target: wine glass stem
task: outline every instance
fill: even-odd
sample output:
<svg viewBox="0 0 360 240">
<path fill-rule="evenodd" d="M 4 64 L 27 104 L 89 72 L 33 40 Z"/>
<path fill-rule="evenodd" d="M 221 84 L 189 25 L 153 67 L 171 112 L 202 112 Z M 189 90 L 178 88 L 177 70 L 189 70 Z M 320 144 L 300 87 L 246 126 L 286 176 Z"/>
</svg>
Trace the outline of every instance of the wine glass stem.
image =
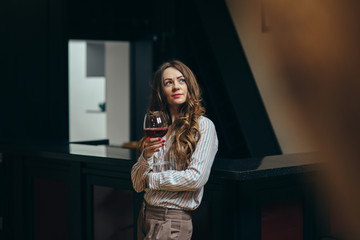
<svg viewBox="0 0 360 240">
<path fill-rule="evenodd" d="M 165 141 L 163 148 L 163 156 L 165 162 L 165 160 L 166 146 L 166 143 Z"/>
</svg>

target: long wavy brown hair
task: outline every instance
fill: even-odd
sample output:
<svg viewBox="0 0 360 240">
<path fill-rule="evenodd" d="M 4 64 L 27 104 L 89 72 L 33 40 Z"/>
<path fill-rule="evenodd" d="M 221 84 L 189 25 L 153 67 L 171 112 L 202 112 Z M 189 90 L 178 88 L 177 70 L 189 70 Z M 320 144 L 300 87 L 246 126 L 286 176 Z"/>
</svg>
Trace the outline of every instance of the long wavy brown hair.
<svg viewBox="0 0 360 240">
<path fill-rule="evenodd" d="M 205 114 L 205 110 L 201 103 L 202 103 L 201 92 L 194 74 L 185 64 L 177 60 L 173 60 L 162 64 L 155 73 L 152 83 L 152 88 L 148 110 L 149 111 L 163 111 L 166 115 L 169 126 L 172 125 L 172 130 L 175 133 L 170 146 L 168 153 L 172 155 L 177 163 L 185 167 L 185 168 L 189 165 L 191 157 L 195 149 L 197 143 L 200 137 L 200 133 L 198 121 L 199 117 Z M 187 85 L 188 91 L 186 102 L 180 106 L 179 114 L 176 120 L 172 123 L 167 101 L 163 88 L 163 72 L 170 67 L 174 68 L 181 72 Z M 138 151 L 141 153 L 144 148 L 145 137 L 143 137 L 139 143 Z"/>
</svg>

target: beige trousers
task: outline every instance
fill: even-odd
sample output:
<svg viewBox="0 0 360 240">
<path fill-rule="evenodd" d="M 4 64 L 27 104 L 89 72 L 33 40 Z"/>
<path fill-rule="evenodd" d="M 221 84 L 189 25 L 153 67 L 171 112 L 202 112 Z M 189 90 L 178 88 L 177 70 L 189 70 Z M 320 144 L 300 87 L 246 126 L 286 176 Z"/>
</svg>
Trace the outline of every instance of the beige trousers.
<svg viewBox="0 0 360 240">
<path fill-rule="evenodd" d="M 137 239 L 140 240 L 174 240 L 172 239 L 181 240 L 190 240 L 192 235 L 192 222 L 190 213 L 186 211 L 181 210 L 150 206 L 144 202 L 138 216 Z"/>
</svg>

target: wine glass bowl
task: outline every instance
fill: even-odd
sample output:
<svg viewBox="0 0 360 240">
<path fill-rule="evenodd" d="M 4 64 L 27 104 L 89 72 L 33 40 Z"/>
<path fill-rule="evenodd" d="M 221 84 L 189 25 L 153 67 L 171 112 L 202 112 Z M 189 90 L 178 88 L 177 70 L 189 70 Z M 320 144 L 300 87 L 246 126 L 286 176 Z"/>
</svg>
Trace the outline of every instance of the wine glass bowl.
<svg viewBox="0 0 360 240">
<path fill-rule="evenodd" d="M 145 135 L 152 138 L 165 136 L 168 130 L 168 125 L 163 112 L 159 111 L 155 111 L 153 112 L 149 112 L 145 114 L 144 123 L 144 131 Z"/>
</svg>

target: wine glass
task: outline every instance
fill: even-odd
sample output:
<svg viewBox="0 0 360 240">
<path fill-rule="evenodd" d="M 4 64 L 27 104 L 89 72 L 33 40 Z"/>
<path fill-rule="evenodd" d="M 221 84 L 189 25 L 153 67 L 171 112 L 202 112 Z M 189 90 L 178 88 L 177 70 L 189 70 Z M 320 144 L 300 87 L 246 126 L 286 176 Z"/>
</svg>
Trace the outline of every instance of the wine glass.
<svg viewBox="0 0 360 240">
<path fill-rule="evenodd" d="M 145 114 L 144 123 L 144 131 L 145 135 L 151 138 L 161 137 L 165 136 L 168 130 L 168 126 L 167 122 L 165 118 L 165 114 L 163 112 L 159 111 L 155 111 L 153 112 L 149 112 Z"/>
<path fill-rule="evenodd" d="M 152 138 L 161 137 L 165 136 L 168 130 L 168 125 L 164 113 L 160 111 L 155 111 L 153 112 L 148 112 L 145 114 L 144 121 L 144 132 L 146 136 Z M 153 172 L 158 172 L 168 170 L 169 162 L 164 160 L 165 154 L 163 154 L 163 158 L 164 159 L 160 160 L 155 156 L 153 158 Z M 163 150 L 165 151 L 165 145 Z"/>
</svg>

